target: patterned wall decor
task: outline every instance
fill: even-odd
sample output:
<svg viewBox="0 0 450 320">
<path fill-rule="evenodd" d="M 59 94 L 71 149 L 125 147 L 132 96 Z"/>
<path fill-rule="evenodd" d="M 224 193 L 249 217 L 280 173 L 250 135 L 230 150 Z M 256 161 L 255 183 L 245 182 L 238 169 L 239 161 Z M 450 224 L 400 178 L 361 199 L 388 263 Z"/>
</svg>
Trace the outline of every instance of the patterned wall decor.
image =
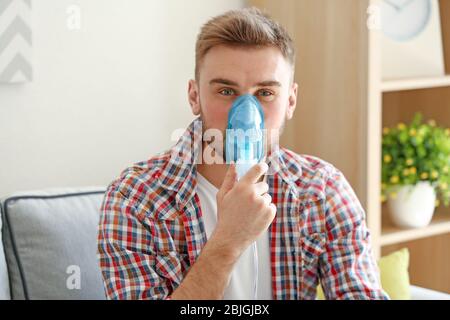
<svg viewBox="0 0 450 320">
<path fill-rule="evenodd" d="M 32 43 L 31 20 L 31 0 L 0 0 L 0 83 L 17 83 L 32 81 L 31 48 Z"/>
</svg>

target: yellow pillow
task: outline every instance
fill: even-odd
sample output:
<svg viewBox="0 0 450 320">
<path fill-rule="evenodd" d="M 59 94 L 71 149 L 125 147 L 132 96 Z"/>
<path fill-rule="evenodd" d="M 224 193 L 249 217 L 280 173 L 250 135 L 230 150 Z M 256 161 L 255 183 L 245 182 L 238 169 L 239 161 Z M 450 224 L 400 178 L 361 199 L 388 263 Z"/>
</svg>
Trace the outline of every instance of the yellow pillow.
<svg viewBox="0 0 450 320">
<path fill-rule="evenodd" d="M 380 275 L 382 287 L 392 300 L 407 300 L 411 299 L 409 276 L 408 270 L 409 262 L 409 252 L 407 248 L 404 248 L 381 258 L 378 262 L 378 266 L 380 270 Z M 319 283 L 317 290 L 317 300 L 326 300 L 322 289 Z"/>
<path fill-rule="evenodd" d="M 317 295 L 316 293 L 317 300 L 325 300 L 325 296 L 322 289 L 320 284 L 318 284 L 317 289 Z"/>
<path fill-rule="evenodd" d="M 380 274 L 382 286 L 391 299 L 396 300 L 410 300 L 411 298 L 409 275 L 408 271 L 409 263 L 409 252 L 407 248 L 404 248 L 381 258 L 378 264 L 380 270 Z"/>
</svg>

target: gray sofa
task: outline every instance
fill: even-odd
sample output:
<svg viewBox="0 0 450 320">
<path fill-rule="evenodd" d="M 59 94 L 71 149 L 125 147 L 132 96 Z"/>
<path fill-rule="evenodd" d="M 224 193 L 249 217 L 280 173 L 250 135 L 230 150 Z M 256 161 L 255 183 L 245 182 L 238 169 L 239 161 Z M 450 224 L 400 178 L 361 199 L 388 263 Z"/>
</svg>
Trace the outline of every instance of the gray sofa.
<svg viewBox="0 0 450 320">
<path fill-rule="evenodd" d="M 2 213 L 0 223 L 2 240 L 0 244 L 0 299 L 105 299 L 104 290 L 96 253 L 96 241 L 99 212 L 105 189 L 101 187 L 87 187 L 83 188 L 57 189 L 17 193 L 5 198 L 1 202 Z M 450 299 L 450 295 L 412 286 L 412 294 L 414 299 Z"/>
<path fill-rule="evenodd" d="M 104 192 L 104 188 L 90 188 L 49 190 L 14 194 L 2 200 L 2 240 L 3 248 L 0 247 L 0 299 L 105 299 L 102 280 L 96 254 L 96 238 L 100 207 Z"/>
</svg>

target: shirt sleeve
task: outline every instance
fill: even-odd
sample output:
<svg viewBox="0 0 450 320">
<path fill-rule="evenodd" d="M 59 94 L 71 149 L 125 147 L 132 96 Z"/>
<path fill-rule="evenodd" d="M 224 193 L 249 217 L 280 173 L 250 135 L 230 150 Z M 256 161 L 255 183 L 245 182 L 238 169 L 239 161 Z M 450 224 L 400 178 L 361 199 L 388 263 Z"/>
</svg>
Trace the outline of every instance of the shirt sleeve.
<svg viewBox="0 0 450 320">
<path fill-rule="evenodd" d="M 382 290 L 379 274 L 379 270 L 372 253 L 370 233 L 365 223 L 365 212 L 350 185 L 341 172 L 335 169 L 326 183 L 326 213 L 327 239 L 326 250 L 322 256 L 320 269 L 322 286 L 327 299 L 389 299 L 388 295 Z"/>
<path fill-rule="evenodd" d="M 141 218 L 138 211 L 128 198 L 123 195 L 116 187 L 110 187 L 105 195 L 101 208 L 97 243 L 98 257 L 107 299 L 170 299 L 171 288 L 168 280 L 161 276 L 157 269 L 157 258 L 153 253 L 153 243 L 158 240 L 153 238 L 151 232 L 151 221 L 147 220 L 145 225 Z"/>
</svg>

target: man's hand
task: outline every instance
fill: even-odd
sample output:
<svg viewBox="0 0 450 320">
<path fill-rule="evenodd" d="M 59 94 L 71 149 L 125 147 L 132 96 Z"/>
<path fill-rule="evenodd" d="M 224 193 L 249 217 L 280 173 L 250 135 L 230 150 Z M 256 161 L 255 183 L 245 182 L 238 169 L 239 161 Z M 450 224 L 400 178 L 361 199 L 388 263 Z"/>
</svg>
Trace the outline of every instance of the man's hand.
<svg viewBox="0 0 450 320">
<path fill-rule="evenodd" d="M 236 179 L 236 171 L 235 164 L 230 164 L 222 185 L 216 196 L 218 212 L 218 221 L 215 229 L 211 237 L 225 245 L 231 250 L 235 250 L 236 254 L 239 255 L 267 229 L 274 218 L 276 213 L 276 207 L 272 202 L 272 198 L 268 193 L 269 187 L 266 182 L 257 182 L 268 171 L 268 165 L 264 162 L 254 165 L 238 182 Z"/>
<path fill-rule="evenodd" d="M 274 218 L 276 211 L 275 205 L 271 203 L 271 197 L 267 194 L 268 186 L 266 182 L 257 182 L 268 169 L 267 163 L 260 163 L 251 168 L 247 174 L 238 182 L 235 165 L 231 164 L 228 169 L 226 176 L 217 195 L 218 213 L 218 220 L 216 228 L 197 259 L 178 288 L 172 293 L 171 298 L 175 300 L 180 299 L 222 299 L 234 266 L 242 252 L 266 230 Z"/>
</svg>

